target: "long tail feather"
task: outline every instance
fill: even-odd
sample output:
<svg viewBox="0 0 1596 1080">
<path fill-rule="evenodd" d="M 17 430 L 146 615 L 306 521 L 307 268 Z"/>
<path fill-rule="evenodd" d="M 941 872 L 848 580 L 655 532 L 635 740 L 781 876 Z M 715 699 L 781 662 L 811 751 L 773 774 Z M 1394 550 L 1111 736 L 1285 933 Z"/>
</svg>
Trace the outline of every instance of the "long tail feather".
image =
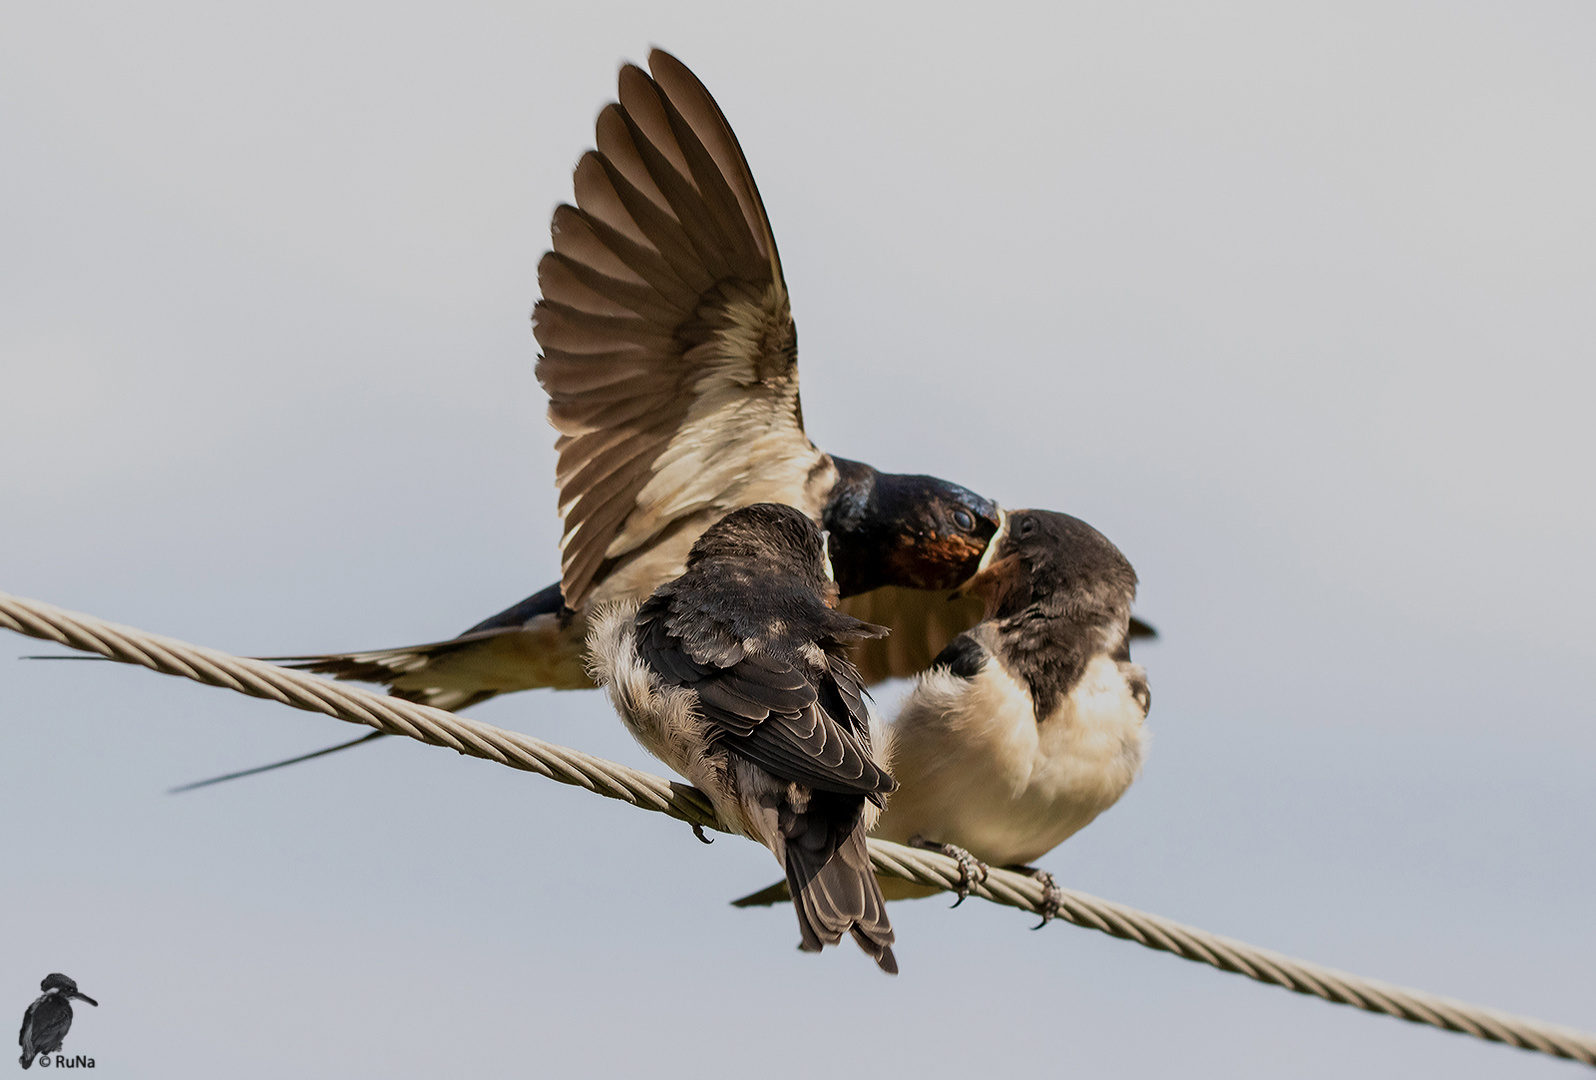
<svg viewBox="0 0 1596 1080">
<path fill-rule="evenodd" d="M 168 790 L 169 794 L 181 793 L 216 784 L 277 769 L 327 755 L 384 737 L 387 733 L 375 731 L 355 739 L 316 751 L 269 764 L 231 773 L 175 787 Z"/>
<path fill-rule="evenodd" d="M 785 863 L 788 886 L 798 918 L 804 951 L 819 951 L 824 944 L 836 944 L 846 932 L 887 973 L 896 975 L 898 968 L 890 946 L 894 938 L 879 885 L 870 866 L 862 824 L 855 823 L 850 833 L 838 842 L 835 835 L 825 835 L 835 823 L 813 820 L 820 815 L 805 815 L 811 828 L 788 838 Z"/>
<path fill-rule="evenodd" d="M 738 908 L 765 907 L 788 903 L 791 899 L 788 883 L 784 879 L 763 889 L 731 901 L 731 905 Z"/>
</svg>

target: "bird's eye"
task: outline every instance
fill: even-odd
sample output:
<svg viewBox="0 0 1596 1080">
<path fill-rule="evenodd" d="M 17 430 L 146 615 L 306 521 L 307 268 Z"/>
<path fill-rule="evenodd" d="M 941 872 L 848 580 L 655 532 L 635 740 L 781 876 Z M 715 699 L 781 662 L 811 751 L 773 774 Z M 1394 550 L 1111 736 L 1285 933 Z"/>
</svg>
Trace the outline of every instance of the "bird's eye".
<svg viewBox="0 0 1596 1080">
<path fill-rule="evenodd" d="M 952 516 L 955 524 L 962 530 L 967 531 L 972 531 L 975 525 L 975 521 L 973 516 L 968 511 L 961 508 L 956 508 L 953 512 Z"/>
<path fill-rule="evenodd" d="M 1018 538 L 1025 538 L 1033 534 L 1036 530 L 1038 524 L 1036 518 L 1027 516 L 1021 519 L 1016 525 L 1015 533 Z"/>
</svg>

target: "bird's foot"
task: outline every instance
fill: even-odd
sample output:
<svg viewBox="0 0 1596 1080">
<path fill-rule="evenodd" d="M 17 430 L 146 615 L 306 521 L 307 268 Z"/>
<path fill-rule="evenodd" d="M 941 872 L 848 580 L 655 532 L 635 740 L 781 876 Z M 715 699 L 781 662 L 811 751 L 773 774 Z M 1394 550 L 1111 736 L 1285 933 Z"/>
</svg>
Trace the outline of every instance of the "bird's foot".
<svg viewBox="0 0 1596 1080">
<path fill-rule="evenodd" d="M 706 835 L 702 825 L 698 823 L 691 823 L 691 828 L 695 836 L 701 843 L 708 844 L 712 844 L 714 840 Z"/>
<path fill-rule="evenodd" d="M 1028 874 L 1043 886 L 1043 899 L 1040 911 L 1043 920 L 1031 929 L 1040 929 L 1061 913 L 1063 904 L 1064 894 L 1051 873 L 1038 868 L 1026 866 L 1011 867 L 1016 872 Z"/>
<path fill-rule="evenodd" d="M 970 894 L 975 885 L 985 883 L 989 873 L 989 867 L 962 848 L 955 845 L 932 842 L 920 836 L 910 838 L 909 846 L 939 852 L 957 861 L 960 874 L 960 879 L 955 891 L 958 897 L 953 907 L 959 906 Z"/>
</svg>

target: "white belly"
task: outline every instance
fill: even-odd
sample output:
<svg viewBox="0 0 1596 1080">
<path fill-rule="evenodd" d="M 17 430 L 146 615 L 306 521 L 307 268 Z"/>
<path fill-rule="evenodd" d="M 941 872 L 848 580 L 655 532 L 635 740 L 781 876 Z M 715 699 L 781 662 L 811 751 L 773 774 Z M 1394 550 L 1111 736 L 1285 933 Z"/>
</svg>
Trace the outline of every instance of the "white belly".
<svg viewBox="0 0 1596 1080">
<path fill-rule="evenodd" d="M 1117 663 L 1103 656 L 1093 661 L 1072 691 L 1042 723 L 1036 721 L 1029 690 L 992 659 L 975 679 L 967 681 L 940 670 L 923 676 L 890 731 L 891 768 L 899 784 L 874 834 L 903 843 L 916 834 L 930 841 L 959 845 L 986 862 L 1004 866 L 1028 863 L 1064 841 L 1116 802 L 1140 771 L 1147 740 L 1143 713 Z"/>
</svg>

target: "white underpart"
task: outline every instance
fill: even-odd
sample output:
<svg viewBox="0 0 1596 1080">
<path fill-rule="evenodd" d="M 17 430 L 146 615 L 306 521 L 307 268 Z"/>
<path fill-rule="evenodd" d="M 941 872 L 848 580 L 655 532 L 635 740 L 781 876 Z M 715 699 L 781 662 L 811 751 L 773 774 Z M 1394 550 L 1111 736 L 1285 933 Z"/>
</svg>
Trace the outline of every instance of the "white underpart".
<svg viewBox="0 0 1596 1080">
<path fill-rule="evenodd" d="M 707 728 L 697 711 L 697 693 L 665 684 L 638 654 L 634 622 L 639 603 L 621 602 L 600 608 L 589 620 L 589 670 L 595 682 L 605 690 L 629 731 L 647 750 L 710 797 L 726 823 L 748 834 L 740 803 L 735 794 L 725 753 L 707 753 Z"/>
<path fill-rule="evenodd" d="M 1049 717 L 1037 723 L 1029 690 L 992 656 L 975 680 L 965 680 L 939 668 L 922 676 L 889 731 L 891 762 L 899 787 L 877 825 L 876 835 L 902 843 L 913 837 L 961 846 L 982 860 L 999 866 L 1029 863 L 1074 834 L 1115 803 L 1139 773 L 1149 738 L 1141 709 L 1125 677 L 1137 669 L 1099 655 Z"/>
</svg>

